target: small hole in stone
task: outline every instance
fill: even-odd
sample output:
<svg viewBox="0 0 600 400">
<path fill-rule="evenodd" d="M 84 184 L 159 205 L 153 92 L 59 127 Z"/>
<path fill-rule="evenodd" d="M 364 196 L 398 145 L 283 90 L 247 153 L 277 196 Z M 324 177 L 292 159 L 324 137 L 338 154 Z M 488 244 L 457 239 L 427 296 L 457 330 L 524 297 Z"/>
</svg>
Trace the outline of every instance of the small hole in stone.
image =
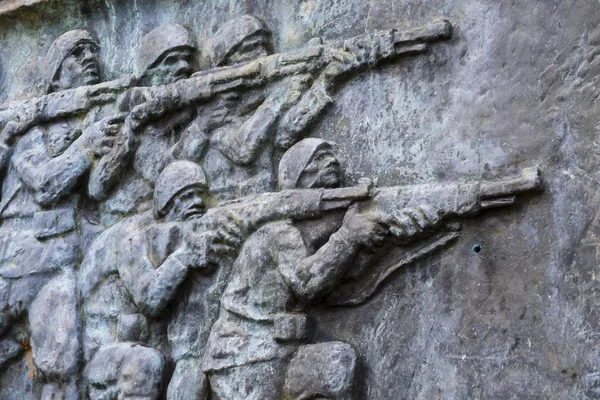
<svg viewBox="0 0 600 400">
<path fill-rule="evenodd" d="M 481 253 L 480 252 L 482 249 L 481 245 L 478 244 L 473 246 L 473 252 L 477 253 Z"/>
</svg>

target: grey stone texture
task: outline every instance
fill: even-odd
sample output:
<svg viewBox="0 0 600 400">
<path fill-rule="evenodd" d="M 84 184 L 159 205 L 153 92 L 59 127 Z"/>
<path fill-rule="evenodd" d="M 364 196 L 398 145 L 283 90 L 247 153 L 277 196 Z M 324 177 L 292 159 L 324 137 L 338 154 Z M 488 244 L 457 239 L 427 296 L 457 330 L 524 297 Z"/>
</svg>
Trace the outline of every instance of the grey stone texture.
<svg viewBox="0 0 600 400">
<path fill-rule="evenodd" d="M 600 399 L 597 268 L 600 224 L 596 214 L 599 151 L 597 106 L 600 5 L 597 1 L 358 0 L 230 1 L 0 0 L 0 399 L 207 399 L 256 400 L 285 399 Z"/>
</svg>

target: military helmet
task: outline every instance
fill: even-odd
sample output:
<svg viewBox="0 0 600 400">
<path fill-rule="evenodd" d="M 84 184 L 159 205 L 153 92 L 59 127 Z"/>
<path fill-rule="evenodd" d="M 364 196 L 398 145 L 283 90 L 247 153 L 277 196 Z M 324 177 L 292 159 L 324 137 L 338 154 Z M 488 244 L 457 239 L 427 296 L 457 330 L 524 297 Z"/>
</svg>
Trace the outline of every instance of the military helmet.
<svg viewBox="0 0 600 400">
<path fill-rule="evenodd" d="M 279 190 L 290 189 L 295 189 L 302 174 L 306 167 L 310 162 L 314 154 L 319 150 L 325 148 L 332 149 L 333 143 L 317 138 L 306 138 L 295 144 L 284 153 L 279 164 L 278 177 Z"/>
<path fill-rule="evenodd" d="M 171 199 L 180 192 L 185 189 L 195 186 L 206 188 L 207 184 L 206 176 L 201 166 L 191 161 L 175 161 L 167 166 L 160 174 L 155 184 L 153 201 L 154 203 L 154 214 L 156 218 L 163 216 Z"/>
<path fill-rule="evenodd" d="M 193 38 L 189 31 L 182 25 L 173 23 L 160 26 L 151 31 L 143 37 L 141 47 L 138 53 L 137 62 L 137 75 L 142 76 L 160 60 L 164 54 L 171 50 L 178 48 L 188 48 L 192 50 L 196 48 Z"/>
<path fill-rule="evenodd" d="M 222 65 L 225 61 L 245 39 L 256 34 L 261 33 L 270 37 L 272 34 L 265 22 L 255 16 L 245 15 L 226 22 L 220 27 L 214 35 L 212 41 L 211 62 L 214 67 Z"/>
<path fill-rule="evenodd" d="M 67 56 L 81 43 L 90 43 L 98 47 L 97 41 L 93 38 L 89 32 L 85 30 L 78 29 L 66 32 L 55 40 L 50 47 L 45 57 L 44 64 L 47 68 L 46 83 L 47 92 L 52 92 L 53 88 L 53 84 L 59 74 L 62 63 Z"/>
</svg>

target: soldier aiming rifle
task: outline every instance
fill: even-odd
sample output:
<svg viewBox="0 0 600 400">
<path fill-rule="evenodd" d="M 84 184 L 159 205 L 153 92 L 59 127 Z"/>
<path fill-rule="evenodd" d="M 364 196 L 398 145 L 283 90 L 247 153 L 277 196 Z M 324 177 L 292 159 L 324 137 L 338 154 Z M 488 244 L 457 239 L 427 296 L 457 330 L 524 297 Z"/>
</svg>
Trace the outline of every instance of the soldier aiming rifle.
<svg viewBox="0 0 600 400">
<path fill-rule="evenodd" d="M 452 24 L 446 20 L 439 20 L 421 27 L 406 30 L 392 29 L 368 35 L 362 35 L 345 40 L 326 44 L 316 41 L 311 42 L 307 48 L 297 51 L 267 55 L 250 61 L 221 66 L 209 70 L 195 73 L 192 77 L 167 85 L 143 89 L 143 101 L 132 109 L 133 118 L 136 124 L 142 124 L 151 119 L 157 118 L 165 113 L 182 108 L 211 99 L 215 94 L 242 87 L 247 88 L 261 86 L 269 82 L 288 76 L 306 73 L 317 73 L 323 70 L 329 65 L 345 56 L 351 65 L 350 69 L 355 70 L 368 65 L 372 66 L 384 60 L 400 56 L 424 52 L 428 47 L 428 43 L 448 39 L 452 36 Z"/>
<path fill-rule="evenodd" d="M 409 187 L 342 189 L 341 170 L 330 143 L 310 137 L 291 147 L 282 158 L 279 169 L 279 206 L 266 207 L 255 199 L 258 208 L 254 210 L 252 201 L 240 202 L 247 214 L 241 214 L 258 228 L 244 243 L 231 268 L 230 276 L 222 296 L 219 318 L 212 326 L 203 360 L 203 368 L 209 378 L 212 395 L 224 400 L 294 398 L 324 398 L 347 399 L 351 388 L 354 363 L 342 363 L 340 358 L 351 359 L 356 356 L 351 348 L 337 342 L 322 343 L 317 348 L 304 345 L 310 339 L 309 306 L 333 293 L 350 277 L 360 280 L 361 272 L 375 261 L 390 234 L 406 243 L 413 241 L 438 229 L 443 221 L 451 217 L 467 215 L 492 207 L 512 204 L 515 195 L 541 188 L 539 173 L 526 171 L 523 177 L 507 181 L 450 184 L 440 189 L 450 198 L 435 199 L 428 185 Z M 301 352 L 314 362 L 315 373 L 307 374 L 301 361 L 289 363 L 290 358 Z M 294 212 L 311 210 L 317 214 L 319 209 L 330 209 L 325 214 L 305 219 L 295 218 Z M 215 218 L 220 207 L 215 207 L 201 218 Z M 288 219 L 281 220 L 281 210 L 289 211 Z M 300 200 L 285 204 L 286 199 Z M 270 216 L 275 216 L 276 220 L 268 222 Z M 303 203 L 301 192 L 307 195 Z M 332 382 L 345 382 L 338 386 Z"/>
</svg>

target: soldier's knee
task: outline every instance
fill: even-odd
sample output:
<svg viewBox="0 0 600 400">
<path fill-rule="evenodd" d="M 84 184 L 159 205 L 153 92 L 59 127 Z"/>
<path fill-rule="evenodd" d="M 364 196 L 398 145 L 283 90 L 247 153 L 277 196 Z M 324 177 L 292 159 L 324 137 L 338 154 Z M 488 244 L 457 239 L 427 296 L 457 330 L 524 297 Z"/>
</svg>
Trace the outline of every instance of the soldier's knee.
<svg viewBox="0 0 600 400">
<path fill-rule="evenodd" d="M 31 335 L 31 342 L 33 357 L 37 368 L 45 375 L 49 377 L 64 377 L 75 372 L 79 358 L 80 347 L 78 331 L 78 317 L 76 299 L 65 291 L 71 289 L 73 294 L 76 288 L 65 285 L 65 288 L 54 288 L 46 286 L 39 294 L 31 306 L 29 312 L 29 320 Z M 58 280 L 57 285 L 63 282 Z"/>
<path fill-rule="evenodd" d="M 126 398 L 132 397 L 149 400 L 160 398 L 163 387 L 166 363 L 164 355 L 158 350 L 151 348 L 138 346 L 135 352 L 128 353 L 122 365 L 119 380 L 119 388 L 122 395 Z"/>
<path fill-rule="evenodd" d="M 163 389 L 166 363 L 164 355 L 158 350 L 152 348 L 126 343 L 121 343 L 102 348 L 98 351 L 87 365 L 85 373 L 88 397 L 96 399 L 109 399 L 117 396 L 148 400 L 160 399 Z"/>
<path fill-rule="evenodd" d="M 290 362 L 287 372 L 284 391 L 287 399 L 302 400 L 325 398 L 332 399 L 350 399 L 356 367 L 356 354 L 350 345 L 340 342 L 326 342 L 317 344 L 301 346 Z"/>
</svg>

